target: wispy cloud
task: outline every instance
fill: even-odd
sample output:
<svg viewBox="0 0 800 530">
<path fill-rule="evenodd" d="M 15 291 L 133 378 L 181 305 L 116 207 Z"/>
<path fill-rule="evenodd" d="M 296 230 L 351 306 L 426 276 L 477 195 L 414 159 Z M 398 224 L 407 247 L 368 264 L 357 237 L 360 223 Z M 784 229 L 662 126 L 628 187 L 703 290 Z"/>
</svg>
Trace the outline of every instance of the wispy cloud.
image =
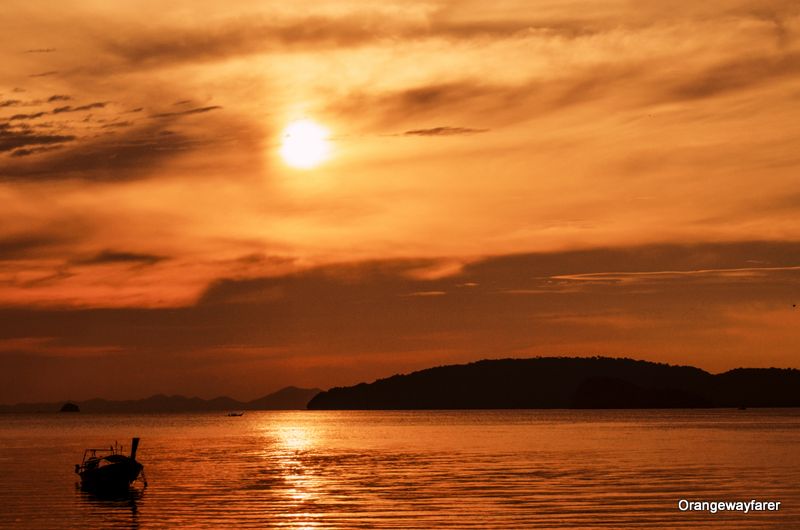
<svg viewBox="0 0 800 530">
<path fill-rule="evenodd" d="M 34 74 L 30 74 L 29 77 L 34 78 L 47 77 L 56 75 L 60 72 L 56 71 L 47 71 L 43 72 Z"/>
<path fill-rule="evenodd" d="M 438 127 L 423 129 L 417 129 L 405 131 L 402 135 L 411 136 L 443 136 L 466 135 L 487 132 L 489 129 L 482 129 L 458 127 Z"/>
<path fill-rule="evenodd" d="M 641 272 L 603 272 L 579 274 L 559 275 L 553 276 L 552 280 L 562 280 L 580 282 L 621 283 L 666 282 L 677 281 L 687 282 L 702 281 L 727 281 L 731 280 L 744 281 L 761 281 L 770 277 L 779 277 L 778 273 L 788 272 L 793 273 L 800 271 L 800 265 L 784 267 L 750 267 L 723 269 L 645 271 Z"/>
<path fill-rule="evenodd" d="M 205 113 L 220 109 L 223 107 L 216 105 L 212 106 L 208 106 L 190 109 L 182 111 L 155 114 L 151 117 L 156 118 L 165 118 Z"/>
</svg>

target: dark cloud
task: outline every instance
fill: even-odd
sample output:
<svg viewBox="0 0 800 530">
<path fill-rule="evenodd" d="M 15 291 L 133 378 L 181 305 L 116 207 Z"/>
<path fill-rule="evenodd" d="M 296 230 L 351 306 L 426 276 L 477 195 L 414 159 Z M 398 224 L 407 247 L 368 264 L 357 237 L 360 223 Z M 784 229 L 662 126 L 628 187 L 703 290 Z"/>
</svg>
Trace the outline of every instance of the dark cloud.
<svg viewBox="0 0 800 530">
<path fill-rule="evenodd" d="M 53 95 L 47 99 L 47 102 L 66 101 L 70 100 L 73 98 L 71 96 L 65 95 Z"/>
<path fill-rule="evenodd" d="M 669 350 L 678 329 L 684 348 L 704 347 L 713 336 L 714 352 L 742 347 L 742 333 L 727 340 L 731 308 L 755 306 L 782 307 L 800 295 L 800 270 L 791 270 L 800 255 L 800 243 L 746 242 L 722 244 L 665 245 L 497 256 L 476 261 L 449 275 L 431 275 L 443 262 L 435 259 L 386 260 L 324 266 L 270 277 L 220 280 L 211 285 L 194 306 L 175 308 L 80 309 L 0 308 L 0 340 L 48 338 L 75 349 L 113 348 L 117 369 L 107 373 L 125 391 L 138 395 L 157 390 L 147 378 L 167 377 L 170 385 L 192 385 L 187 372 L 203 365 L 215 373 L 229 362 L 244 363 L 250 354 L 267 364 L 270 350 L 283 350 L 297 362 L 308 361 L 326 367 L 316 374 L 318 384 L 331 385 L 357 376 L 342 370 L 333 373 L 329 367 L 345 358 L 355 357 L 369 376 L 380 375 L 387 369 L 375 355 L 415 355 L 419 367 L 440 362 L 434 351 L 444 349 L 459 359 L 515 355 L 534 345 L 556 354 L 596 353 L 562 349 L 581 340 L 600 348 L 623 340 L 656 351 Z M 165 257 L 110 249 L 85 260 L 100 263 L 152 264 Z M 48 241 L 7 240 L 5 253 L 29 252 Z M 260 370 L 242 367 L 235 380 L 251 378 L 262 382 L 274 365 L 263 364 Z M 12 362 L 5 353 L 6 370 L 20 370 L 21 363 L 37 358 L 35 350 Z M 760 271 L 752 277 L 725 274 L 733 269 Z M 201 387 L 171 387 L 169 391 L 211 392 Z M 638 274 L 658 281 L 631 282 L 626 279 Z M 0 401 L 9 399 L 11 391 L 6 387 Z M 132 369 L 139 380 L 126 380 Z M 708 365 L 700 353 L 695 363 Z M 724 366 L 722 357 L 708 360 Z M 79 359 L 64 361 L 75 367 Z M 594 275 L 593 282 L 579 276 Z M 701 270 L 720 273 L 693 274 Z"/>
<path fill-rule="evenodd" d="M 38 48 L 34 49 L 30 49 L 25 51 L 24 53 L 52 53 L 56 51 L 56 49 L 54 48 Z"/>
<path fill-rule="evenodd" d="M 0 261 L 18 259 L 38 255 L 40 251 L 47 249 L 55 245 L 61 244 L 65 241 L 63 237 L 52 233 L 25 234 L 9 235 L 4 237 L 0 236 Z"/>
<path fill-rule="evenodd" d="M 13 115 L 8 118 L 10 120 L 20 121 L 31 120 L 39 118 L 48 114 L 47 112 L 40 112 L 25 114 L 17 114 Z"/>
<path fill-rule="evenodd" d="M 65 143 L 70 142 L 75 140 L 75 136 L 69 135 L 39 134 L 26 129 L 18 129 L 12 128 L 6 124 L 0 123 L 0 153 L 9 151 L 30 149 L 30 146 L 40 146 Z M 16 156 L 21 156 L 24 154 L 19 152 Z"/>
<path fill-rule="evenodd" d="M 53 109 L 52 114 L 57 114 L 73 112 L 78 112 L 101 108 L 105 108 L 108 104 L 108 102 L 95 102 L 75 107 L 71 106 L 67 106 L 59 107 Z"/>
<path fill-rule="evenodd" d="M 18 106 L 23 102 L 20 100 L 15 100 L 11 99 L 13 100 L 4 100 L 0 101 L 0 108 L 7 107 L 11 107 Z"/>
<path fill-rule="evenodd" d="M 183 111 L 163 113 L 153 115 L 152 118 L 164 118 L 173 117 L 196 114 L 204 113 L 223 108 L 220 106 L 215 106 L 209 106 L 197 108 L 190 109 Z"/>
<path fill-rule="evenodd" d="M 10 156 L 15 157 L 23 157 L 47 152 L 62 148 L 64 145 L 56 145 L 46 146 L 30 148 L 23 148 L 12 151 Z"/>
<path fill-rule="evenodd" d="M 0 179 L 13 180 L 42 180 L 75 179 L 102 181 L 118 181 L 144 177 L 150 175 L 153 168 L 179 154 L 213 142 L 213 138 L 200 139 L 179 133 L 163 135 L 162 123 L 158 122 L 146 127 L 117 127 L 113 134 L 105 134 L 99 137 L 74 139 L 67 149 L 63 149 L 48 156 L 41 157 L 18 164 L 5 164 L 0 171 Z M 20 140 L 12 140 L 19 144 Z"/>
<path fill-rule="evenodd" d="M 482 129 L 458 127 L 434 127 L 436 128 L 417 129 L 405 131 L 402 135 L 411 136 L 441 136 L 466 135 L 487 132 L 489 129 Z"/>
<path fill-rule="evenodd" d="M 146 265 L 154 265 L 160 262 L 168 259 L 168 257 L 160 255 L 143 253 L 129 252 L 106 249 L 88 258 L 73 261 L 73 263 L 83 265 L 123 264 Z"/>
<path fill-rule="evenodd" d="M 119 122 L 115 122 L 109 123 L 101 126 L 101 128 L 106 129 L 122 128 L 129 127 L 134 125 L 134 123 L 130 121 L 123 121 Z"/>
<path fill-rule="evenodd" d="M 436 269 L 439 260 L 405 260 L 329 266 L 284 277 L 244 280 L 223 280 L 210 287 L 200 300 L 200 304 L 237 303 L 258 300 L 258 293 L 263 293 L 266 301 L 278 292 L 285 293 L 292 289 L 306 289 L 309 297 L 316 291 L 323 293 L 332 288 L 343 290 L 340 296 L 349 296 L 345 292 L 354 293 L 368 284 L 368 290 L 393 295 L 427 292 L 458 293 L 457 286 L 470 285 L 478 292 L 502 293 L 527 290 L 557 294 L 567 287 L 573 288 L 562 280 L 584 280 L 594 275 L 597 279 L 639 276 L 645 278 L 676 280 L 676 284 L 689 281 L 716 283 L 722 277 L 731 288 L 750 271 L 750 277 L 785 279 L 786 273 L 800 281 L 800 242 L 741 242 L 733 243 L 685 245 L 669 244 L 614 248 L 601 248 L 550 253 L 533 253 L 490 257 L 467 264 L 459 272 L 427 280 L 424 271 Z"/>
</svg>

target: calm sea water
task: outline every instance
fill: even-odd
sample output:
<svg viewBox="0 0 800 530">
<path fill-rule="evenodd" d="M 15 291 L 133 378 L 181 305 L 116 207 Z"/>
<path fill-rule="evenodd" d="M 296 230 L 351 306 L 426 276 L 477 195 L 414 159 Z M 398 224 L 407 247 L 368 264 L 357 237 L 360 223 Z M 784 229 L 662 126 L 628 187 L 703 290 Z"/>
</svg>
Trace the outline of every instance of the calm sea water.
<svg viewBox="0 0 800 530">
<path fill-rule="evenodd" d="M 248 412 L 242 417 L 227 417 L 223 414 L 105 415 L 75 414 L 0 415 L 0 528 L 280 528 L 303 529 L 344 528 L 553 528 L 800 527 L 800 410 L 710 410 L 706 411 L 578 411 Z M 73 468 L 87 446 L 107 446 L 116 439 L 128 446 L 133 435 L 142 437 L 139 453 L 149 484 L 124 500 L 100 500 L 77 490 Z M 774 500 L 782 503 L 778 513 L 680 513 L 676 504 L 681 500 Z"/>
</svg>

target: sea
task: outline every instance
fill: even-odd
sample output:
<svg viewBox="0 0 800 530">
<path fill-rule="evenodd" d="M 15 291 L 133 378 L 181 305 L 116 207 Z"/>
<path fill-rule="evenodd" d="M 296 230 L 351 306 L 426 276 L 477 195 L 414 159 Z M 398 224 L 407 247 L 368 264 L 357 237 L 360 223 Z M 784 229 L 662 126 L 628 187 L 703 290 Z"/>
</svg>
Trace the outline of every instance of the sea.
<svg viewBox="0 0 800 530">
<path fill-rule="evenodd" d="M 237 418 L 222 413 L 182 414 L 0 414 L 0 529 L 40 529 L 185 528 L 202 529 L 515 528 L 800 528 L 800 409 L 716 410 L 514 410 L 488 411 L 249 411 Z M 147 485 L 137 481 L 129 494 L 108 499 L 80 491 L 74 467 L 87 447 L 128 446 L 133 435 L 142 438 L 137 458 L 144 466 Z M 753 502 L 781 502 L 773 511 L 681 510 L 681 502 Z"/>
</svg>

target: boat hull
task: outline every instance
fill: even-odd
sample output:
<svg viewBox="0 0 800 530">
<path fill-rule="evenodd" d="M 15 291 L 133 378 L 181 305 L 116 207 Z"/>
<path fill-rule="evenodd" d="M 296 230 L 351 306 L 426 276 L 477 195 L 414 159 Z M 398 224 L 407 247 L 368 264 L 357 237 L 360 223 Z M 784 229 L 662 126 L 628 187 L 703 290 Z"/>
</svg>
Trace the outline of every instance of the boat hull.
<svg viewBox="0 0 800 530">
<path fill-rule="evenodd" d="M 119 491 L 127 489 L 139 476 L 142 470 L 143 466 L 135 460 L 128 459 L 117 462 L 100 467 L 82 470 L 79 474 L 81 481 L 81 489 L 88 491 Z"/>
</svg>

